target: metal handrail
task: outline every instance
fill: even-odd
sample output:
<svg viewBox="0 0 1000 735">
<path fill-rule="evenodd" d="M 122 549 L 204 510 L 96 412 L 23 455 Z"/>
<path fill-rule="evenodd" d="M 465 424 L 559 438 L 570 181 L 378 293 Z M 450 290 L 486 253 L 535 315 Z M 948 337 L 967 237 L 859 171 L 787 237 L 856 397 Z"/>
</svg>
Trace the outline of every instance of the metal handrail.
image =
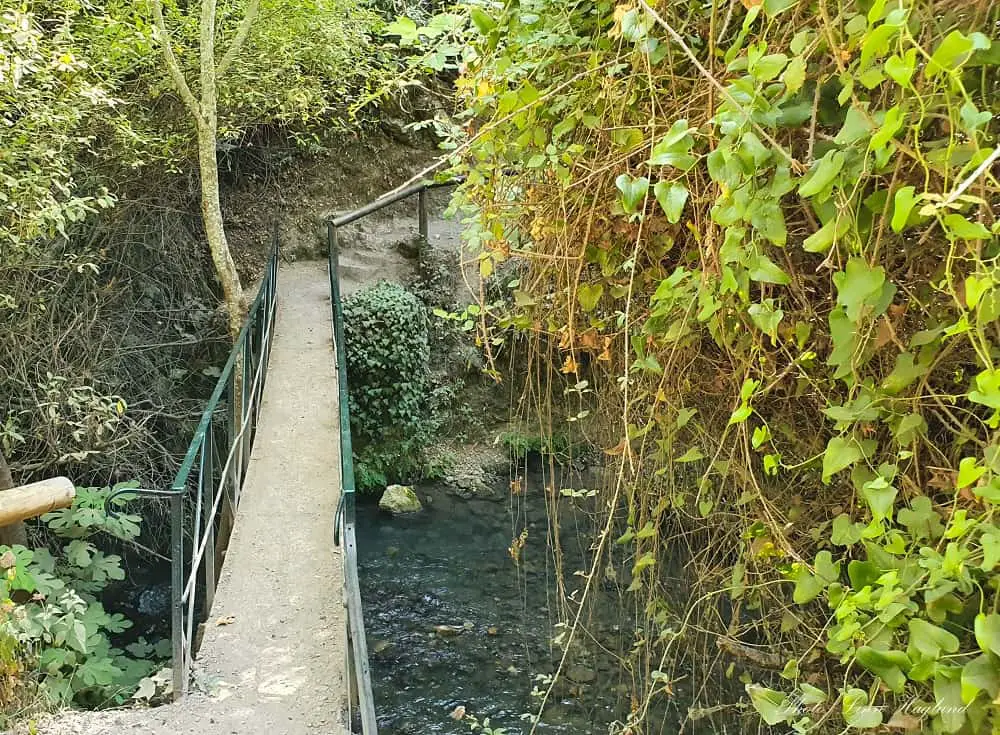
<svg viewBox="0 0 1000 735">
<path fill-rule="evenodd" d="M 169 489 L 125 489 L 107 498 L 106 504 L 117 494 L 130 494 L 141 497 L 167 499 L 170 504 L 171 528 L 171 619 L 173 692 L 178 699 L 187 693 L 196 645 L 195 621 L 201 615 L 207 616 L 214 598 L 221 555 L 231 530 L 250 455 L 266 378 L 276 312 L 279 240 L 275 224 L 265 274 L 247 317 L 217 381 L 180 467 Z M 185 557 L 185 502 L 193 503 L 194 513 L 189 557 Z M 217 447 L 215 416 L 225 398 L 227 406 L 226 424 L 223 428 L 224 441 Z M 199 601 L 204 602 L 203 613 L 199 609 Z"/>
<path fill-rule="evenodd" d="M 358 575 L 355 525 L 356 519 L 355 481 L 350 426 L 349 396 L 344 331 L 344 321 L 339 278 L 339 246 L 338 229 L 393 204 L 413 196 L 418 195 L 418 218 L 420 235 L 426 241 L 429 235 L 426 194 L 427 190 L 458 185 L 464 181 L 464 177 L 443 181 L 422 181 L 389 193 L 355 210 L 327 220 L 328 259 L 333 317 L 333 330 L 339 391 L 341 470 L 341 495 L 334 521 L 334 540 L 343 547 L 345 602 L 347 611 L 348 643 L 347 649 L 348 705 L 359 709 L 363 735 L 378 735 Z"/>
</svg>

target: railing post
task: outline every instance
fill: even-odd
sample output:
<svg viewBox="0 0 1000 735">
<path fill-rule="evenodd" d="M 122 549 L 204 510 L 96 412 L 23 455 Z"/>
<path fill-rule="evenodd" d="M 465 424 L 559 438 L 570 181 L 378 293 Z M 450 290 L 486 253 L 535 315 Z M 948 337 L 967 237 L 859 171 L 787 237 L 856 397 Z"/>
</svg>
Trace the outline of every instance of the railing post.
<svg viewBox="0 0 1000 735">
<path fill-rule="evenodd" d="M 171 598 L 172 644 L 173 661 L 172 668 L 174 698 L 178 699 L 184 696 L 187 690 L 187 654 L 184 637 L 183 602 L 182 597 L 184 586 L 183 525 L 183 512 L 184 492 L 178 492 L 170 498 L 171 532 L 171 580 L 172 594 Z"/>
<path fill-rule="evenodd" d="M 418 194 L 418 223 L 420 236 L 425 244 L 428 242 L 429 234 L 427 203 L 427 189 L 421 188 Z"/>
</svg>

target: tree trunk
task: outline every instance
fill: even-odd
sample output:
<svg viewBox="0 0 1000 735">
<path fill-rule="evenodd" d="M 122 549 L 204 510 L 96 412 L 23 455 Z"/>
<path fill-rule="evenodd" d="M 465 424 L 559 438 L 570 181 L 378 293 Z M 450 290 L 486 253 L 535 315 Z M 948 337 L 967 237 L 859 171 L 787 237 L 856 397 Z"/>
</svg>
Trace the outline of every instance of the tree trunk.
<svg viewBox="0 0 1000 735">
<path fill-rule="evenodd" d="M 218 168 L 216 150 L 216 131 L 210 122 L 202 122 L 198 127 L 199 166 L 201 181 L 201 208 L 206 236 L 214 265 L 222 287 L 231 335 L 234 341 L 240 332 L 246 315 L 243 311 L 243 291 L 239 276 L 227 242 L 220 201 Z"/>
<path fill-rule="evenodd" d="M 21 521 L 0 528 L 0 545 L 12 546 L 18 544 L 25 546 L 27 545 L 27 537 L 25 523 Z M 13 488 L 14 484 L 11 472 L 2 451 L 0 451 L 0 492 Z"/>
</svg>

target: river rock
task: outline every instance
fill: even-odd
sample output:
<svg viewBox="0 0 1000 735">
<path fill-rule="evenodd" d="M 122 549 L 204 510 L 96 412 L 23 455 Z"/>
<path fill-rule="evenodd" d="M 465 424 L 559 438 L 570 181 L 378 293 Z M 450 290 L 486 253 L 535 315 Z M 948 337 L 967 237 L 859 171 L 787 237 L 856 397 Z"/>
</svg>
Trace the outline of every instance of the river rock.
<svg viewBox="0 0 1000 735">
<path fill-rule="evenodd" d="M 400 485 L 391 485 L 386 488 L 379 502 L 380 509 L 395 514 L 401 514 L 418 512 L 422 509 L 422 505 L 412 487 Z"/>
<path fill-rule="evenodd" d="M 582 665 L 572 665 L 568 667 L 567 674 L 568 678 L 572 681 L 581 684 L 587 684 L 593 682 L 596 678 L 596 673 L 594 670 Z"/>
</svg>

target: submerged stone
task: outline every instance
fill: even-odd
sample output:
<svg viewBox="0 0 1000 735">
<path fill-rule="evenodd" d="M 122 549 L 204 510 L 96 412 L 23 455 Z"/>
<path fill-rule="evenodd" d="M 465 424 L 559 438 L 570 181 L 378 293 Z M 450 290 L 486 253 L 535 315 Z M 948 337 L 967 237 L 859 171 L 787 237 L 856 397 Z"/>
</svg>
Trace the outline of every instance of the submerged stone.
<svg viewBox="0 0 1000 735">
<path fill-rule="evenodd" d="M 422 505 L 412 487 L 400 485 L 391 485 L 386 488 L 379 502 L 380 509 L 395 514 L 401 514 L 418 512 L 422 509 Z"/>
</svg>

